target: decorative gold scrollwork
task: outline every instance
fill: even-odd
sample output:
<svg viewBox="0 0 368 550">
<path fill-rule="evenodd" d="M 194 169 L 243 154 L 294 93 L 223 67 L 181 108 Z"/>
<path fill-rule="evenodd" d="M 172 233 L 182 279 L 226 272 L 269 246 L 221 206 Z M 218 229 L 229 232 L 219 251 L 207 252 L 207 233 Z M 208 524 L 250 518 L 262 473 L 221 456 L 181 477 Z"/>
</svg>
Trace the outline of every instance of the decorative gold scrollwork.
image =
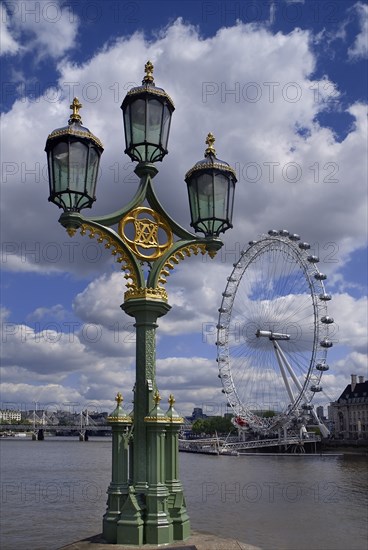
<svg viewBox="0 0 368 550">
<path fill-rule="evenodd" d="M 132 251 L 135 256 L 144 261 L 152 261 L 162 256 L 173 245 L 173 234 L 169 225 L 162 216 L 150 208 L 146 207 L 138 207 L 130 212 L 120 220 L 118 228 L 118 233 L 126 245 Z"/>
<path fill-rule="evenodd" d="M 166 278 L 170 275 L 170 271 L 174 269 L 174 266 L 178 264 L 182 260 L 186 257 L 190 257 L 192 254 L 196 255 L 200 252 L 202 255 L 206 254 L 206 247 L 204 243 L 191 243 L 177 250 L 167 259 L 162 268 L 159 274 L 158 282 L 161 286 L 166 283 Z"/>
<path fill-rule="evenodd" d="M 129 257 L 122 247 L 110 236 L 102 231 L 87 223 L 82 224 L 80 233 L 83 237 L 89 231 L 88 238 L 96 238 L 99 243 L 106 241 L 104 244 L 105 248 L 111 249 L 111 254 L 116 257 L 116 261 L 121 264 L 121 270 L 125 271 L 124 277 L 127 281 L 126 286 L 130 289 L 136 289 L 138 286 L 138 282 L 134 266 Z M 132 282 L 128 282 L 130 278 Z"/>
</svg>

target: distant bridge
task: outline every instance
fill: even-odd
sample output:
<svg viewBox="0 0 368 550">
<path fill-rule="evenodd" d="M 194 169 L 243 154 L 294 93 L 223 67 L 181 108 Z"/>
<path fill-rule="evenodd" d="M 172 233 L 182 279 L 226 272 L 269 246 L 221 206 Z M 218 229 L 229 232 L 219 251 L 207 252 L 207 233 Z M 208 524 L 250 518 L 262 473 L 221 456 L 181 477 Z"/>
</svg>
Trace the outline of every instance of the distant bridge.
<svg viewBox="0 0 368 550">
<path fill-rule="evenodd" d="M 18 431 L 27 432 L 27 431 L 31 432 L 42 429 L 47 432 L 61 432 L 80 431 L 82 426 L 79 424 L 61 425 L 63 426 L 55 425 L 45 425 L 39 424 L 34 427 L 33 425 L 29 424 L 0 424 L 0 432 L 11 431 L 17 432 Z M 108 425 L 88 425 L 82 427 L 89 432 L 111 431 L 111 427 Z"/>
</svg>

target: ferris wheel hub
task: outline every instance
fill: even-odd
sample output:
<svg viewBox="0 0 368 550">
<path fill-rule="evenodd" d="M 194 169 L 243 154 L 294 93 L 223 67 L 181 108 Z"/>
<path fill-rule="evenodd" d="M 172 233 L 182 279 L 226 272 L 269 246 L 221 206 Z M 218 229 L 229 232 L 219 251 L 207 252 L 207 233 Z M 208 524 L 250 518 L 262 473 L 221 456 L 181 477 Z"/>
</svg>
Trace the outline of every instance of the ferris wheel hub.
<svg viewBox="0 0 368 550">
<path fill-rule="evenodd" d="M 290 340 L 290 335 L 288 334 L 272 332 L 273 331 L 267 331 L 258 329 L 256 332 L 256 336 L 259 337 L 267 337 L 271 340 Z"/>
</svg>

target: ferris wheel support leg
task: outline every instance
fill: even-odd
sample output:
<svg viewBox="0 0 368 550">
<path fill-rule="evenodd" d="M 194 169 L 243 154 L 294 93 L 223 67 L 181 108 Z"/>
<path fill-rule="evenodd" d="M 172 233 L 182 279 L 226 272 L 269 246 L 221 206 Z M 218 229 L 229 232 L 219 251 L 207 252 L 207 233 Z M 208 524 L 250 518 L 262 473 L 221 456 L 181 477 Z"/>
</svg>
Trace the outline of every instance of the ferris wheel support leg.
<svg viewBox="0 0 368 550">
<path fill-rule="evenodd" d="M 302 392 L 303 388 L 300 382 L 296 376 L 290 364 L 286 358 L 281 348 L 277 342 L 278 341 L 274 341 L 274 346 L 278 348 L 277 349 L 293 381 L 300 392 Z"/>
<path fill-rule="evenodd" d="M 317 415 L 315 410 L 313 409 L 312 408 L 311 413 L 312 415 L 316 421 L 320 430 L 322 436 L 326 438 L 327 437 L 330 435 L 330 431 L 325 425 L 319 418 Z"/>
<path fill-rule="evenodd" d="M 282 356 L 280 355 L 279 346 L 278 346 L 276 341 L 273 341 L 273 344 L 277 361 L 278 362 L 281 373 L 289 398 L 292 403 L 294 402 L 294 396 L 288 380 L 286 374 L 283 363 Z"/>
</svg>

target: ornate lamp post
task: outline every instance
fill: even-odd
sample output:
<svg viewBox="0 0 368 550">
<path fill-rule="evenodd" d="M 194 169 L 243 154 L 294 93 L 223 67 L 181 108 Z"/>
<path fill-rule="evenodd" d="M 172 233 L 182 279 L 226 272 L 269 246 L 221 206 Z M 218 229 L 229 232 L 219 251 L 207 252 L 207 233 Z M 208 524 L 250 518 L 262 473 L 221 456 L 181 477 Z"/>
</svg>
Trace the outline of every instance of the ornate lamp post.
<svg viewBox="0 0 368 550">
<path fill-rule="evenodd" d="M 171 310 L 164 284 L 170 272 L 178 262 L 194 254 L 207 253 L 213 258 L 222 245 L 219 234 L 231 227 L 236 172 L 226 163 L 216 158 L 213 146 L 214 136 L 208 134 L 204 160 L 197 162 L 186 175 L 191 213 L 191 225 L 196 232 L 202 232 L 205 237 L 198 237 L 180 226 L 166 213 L 155 194 L 152 182 L 158 171 L 154 163 L 162 160 L 166 154 L 171 120 L 175 105 L 165 91 L 154 84 L 152 63 L 147 62 L 142 86 L 130 89 L 122 104 L 127 154 L 138 163 L 135 169 L 140 181 L 136 194 L 130 202 L 114 213 L 99 218 L 86 218 L 80 212 L 82 208 L 91 207 L 94 198 L 100 156 L 103 150 L 102 143 L 82 123 L 79 113 L 81 105 L 76 97 L 71 106 L 73 111 L 67 127 L 53 131 L 48 137 L 45 148 L 48 158 L 50 193 L 49 200 L 65 210 L 59 220 L 71 237 L 77 232 L 96 239 L 113 253 L 125 274 L 127 288 L 121 308 L 135 319 L 136 335 L 136 383 L 134 389 L 134 409 L 129 415 L 121 408 L 122 396 L 117 394 L 117 407 L 108 419 L 113 432 L 112 480 L 108 489 L 107 509 L 103 519 L 103 534 L 108 543 L 139 545 L 146 544 L 165 544 L 188 538 L 190 529 L 183 491 L 178 472 L 178 433 L 183 420 L 173 408 L 174 398 L 170 394 L 168 411 L 164 412 L 159 405 L 161 399 L 156 383 L 156 360 L 155 356 L 157 319 Z M 142 268 L 143 263 L 148 266 L 148 275 Z"/>
</svg>

